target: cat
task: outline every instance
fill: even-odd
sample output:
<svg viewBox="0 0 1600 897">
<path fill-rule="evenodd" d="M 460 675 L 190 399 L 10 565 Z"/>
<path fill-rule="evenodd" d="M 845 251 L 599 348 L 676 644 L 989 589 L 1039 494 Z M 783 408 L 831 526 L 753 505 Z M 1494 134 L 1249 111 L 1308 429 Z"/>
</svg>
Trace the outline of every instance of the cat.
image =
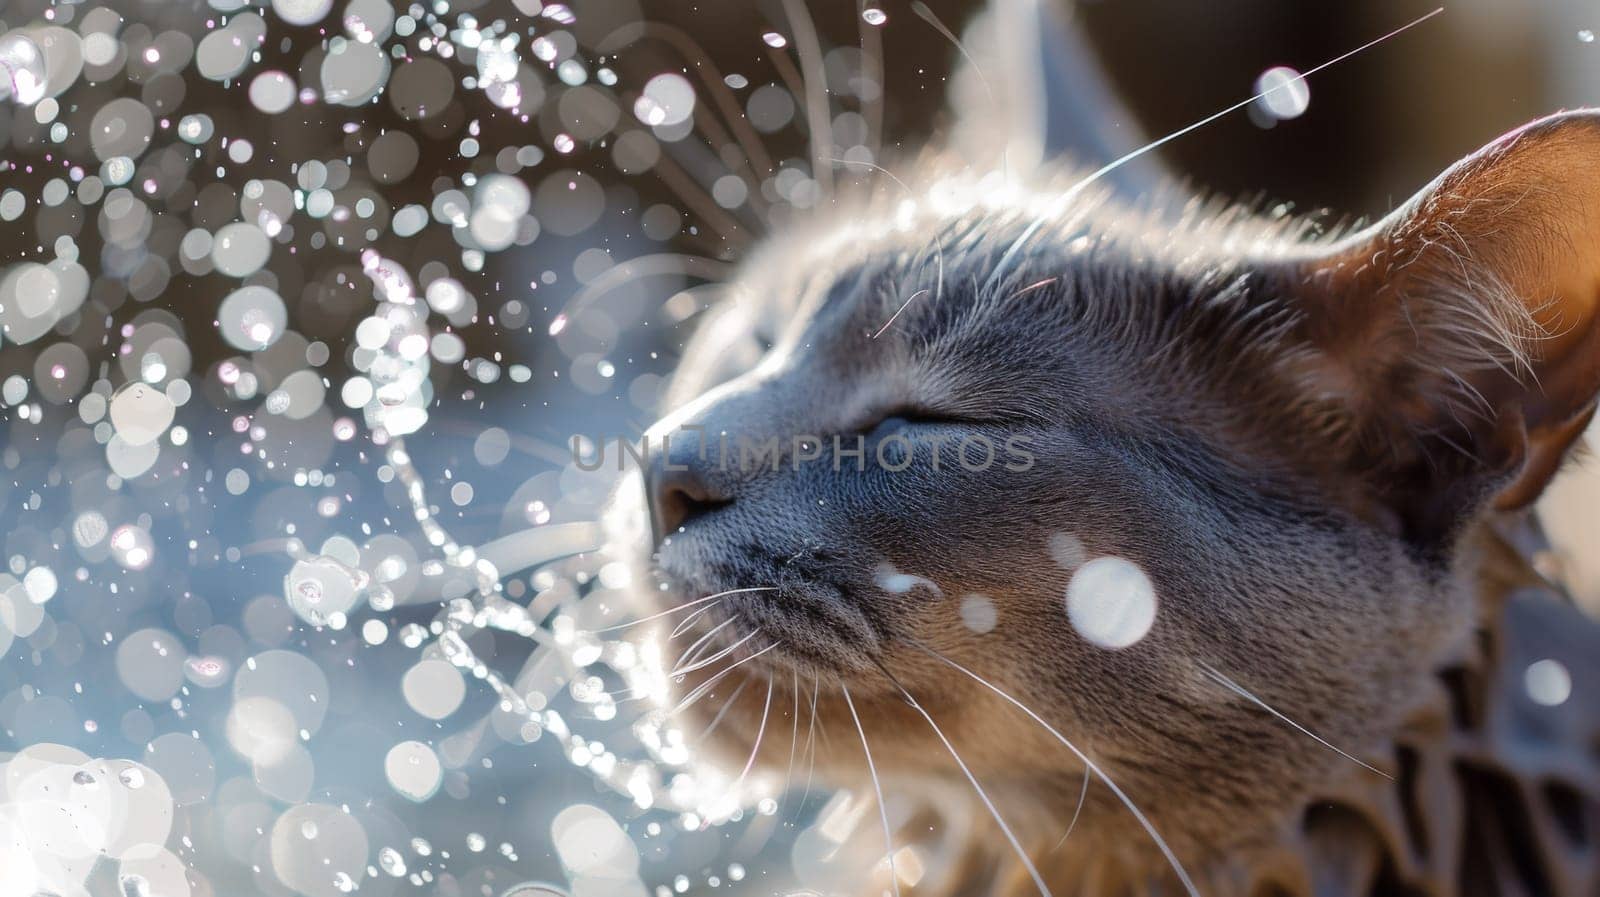
<svg viewBox="0 0 1600 897">
<path fill-rule="evenodd" d="M 665 404 L 671 409 L 646 435 L 647 576 L 664 608 L 696 606 L 682 676 L 690 728 L 714 728 L 707 749 L 737 765 L 784 772 L 804 736 L 817 776 L 833 783 L 889 792 L 965 788 L 966 843 L 923 850 L 941 875 L 863 874 L 863 893 L 1594 893 L 1595 744 L 1530 729 L 1570 762 L 1539 767 L 1558 772 L 1561 805 L 1546 813 L 1578 832 L 1567 854 L 1540 847 L 1494 816 L 1504 787 L 1471 787 L 1476 770 L 1514 760 L 1449 752 L 1467 730 L 1482 733 L 1491 693 L 1517 692 L 1544 632 L 1560 631 L 1573 697 L 1534 709 L 1584 721 L 1598 628 L 1565 606 L 1531 593 L 1552 590 L 1507 546 L 1537 544 L 1525 513 L 1572 451 L 1600 394 L 1600 110 L 1548 116 L 1488 144 L 1370 227 L 1321 234 L 1310 224 L 1175 198 L 1155 186 L 1147 162 L 1085 172 L 1118 157 L 1105 123 L 1124 114 L 1053 36 L 1034 47 L 1038 84 L 1022 99 L 1005 91 L 1007 110 L 1042 109 L 1032 144 L 1011 140 L 991 166 L 935 150 L 754 246 L 685 351 Z M 763 738 L 776 691 L 831 736 L 818 740 L 798 727 Z M 882 804 L 883 854 L 915 842 L 929 827 Z M 1492 699 L 1494 707 L 1527 706 L 1518 693 Z"/>
</svg>

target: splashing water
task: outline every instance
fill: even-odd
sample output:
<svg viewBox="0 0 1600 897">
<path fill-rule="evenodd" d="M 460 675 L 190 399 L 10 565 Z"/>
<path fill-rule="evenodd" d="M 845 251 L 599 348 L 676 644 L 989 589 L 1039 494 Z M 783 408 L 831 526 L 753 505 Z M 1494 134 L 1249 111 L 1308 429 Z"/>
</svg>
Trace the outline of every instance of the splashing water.
<svg viewBox="0 0 1600 897">
<path fill-rule="evenodd" d="M 693 766 L 688 737 L 661 713 L 668 687 L 658 646 L 597 632 L 630 613 L 638 585 L 603 551 L 594 516 L 612 481 L 580 472 L 537 437 L 487 436 L 476 416 L 558 406 L 569 417 L 614 394 L 640 415 L 656 407 L 665 365 L 634 336 L 653 291 L 626 277 L 580 310 L 562 300 L 617 268 L 611 255 L 710 232 L 692 190 L 653 184 L 664 150 L 691 138 L 713 101 L 680 65 L 661 64 L 636 81 L 579 43 L 571 8 L 520 0 L 492 14 L 435 3 L 397 7 L 371 0 L 274 0 L 147 22 L 72 3 L 0 33 L 0 100 L 17 106 L 0 215 L 39 250 L 0 268 L 0 339 L 32 362 L 0 382 L 7 564 L 0 572 L 0 722 L 24 749 L 3 762 L 8 784 L 63 775 L 82 793 L 134 795 L 117 804 L 45 802 L 90 821 L 64 842 L 18 824 L 23 790 L 0 789 L 0 869 L 26 868 L 26 891 L 74 891 L 82 863 L 11 858 L 106 855 L 124 894 L 253 891 L 255 875 L 300 894 L 353 893 L 380 876 L 424 886 L 464 872 L 461 853 L 500 883 L 539 877 L 606 880 L 614 872 L 574 853 L 573 837 L 616 845 L 636 882 L 689 880 L 666 846 L 711 826 L 771 819 L 777 783 L 750 774 L 730 798 L 726 776 Z M 804 162 L 719 180 L 710 211 L 815 201 Z M 519 826 L 523 806 L 589 807 L 549 829 L 559 866 L 536 865 L 545 850 L 490 848 L 489 825 Z M 787 89 L 767 83 L 749 101 L 765 132 L 796 125 Z M 537 789 L 563 789 L 579 769 L 590 805 L 529 790 L 526 768 L 540 769 Z M 454 824 L 466 812 L 483 828 L 464 846 L 421 831 Z M 683 269 L 648 274 L 668 296 L 684 285 Z M 878 86 L 850 73 L 837 96 L 864 96 Z M 464 457 L 450 444 L 455 426 L 480 434 Z M 771 31 L 762 42 L 781 51 L 789 39 Z"/>
<path fill-rule="evenodd" d="M 46 89 L 45 59 L 38 45 L 24 34 L 8 33 L 0 36 L 0 100 L 8 99 L 25 106 L 35 105 L 44 97 Z"/>
</svg>

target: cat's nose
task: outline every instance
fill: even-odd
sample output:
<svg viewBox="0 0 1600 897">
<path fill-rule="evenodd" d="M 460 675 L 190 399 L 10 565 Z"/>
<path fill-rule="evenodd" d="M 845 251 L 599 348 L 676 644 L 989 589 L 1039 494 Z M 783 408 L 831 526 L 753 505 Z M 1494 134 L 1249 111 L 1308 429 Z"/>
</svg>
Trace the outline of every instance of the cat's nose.
<svg viewBox="0 0 1600 897">
<path fill-rule="evenodd" d="M 732 497 L 716 476 L 718 459 L 708 452 L 696 432 L 680 430 L 649 445 L 644 465 L 645 487 L 650 507 L 653 541 L 657 547 L 696 518 L 731 503 Z"/>
</svg>

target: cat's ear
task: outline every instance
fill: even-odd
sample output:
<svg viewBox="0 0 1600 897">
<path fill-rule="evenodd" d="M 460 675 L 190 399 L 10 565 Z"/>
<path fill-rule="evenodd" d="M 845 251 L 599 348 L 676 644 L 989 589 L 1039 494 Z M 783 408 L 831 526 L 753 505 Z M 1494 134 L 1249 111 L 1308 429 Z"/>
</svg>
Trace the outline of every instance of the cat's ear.
<svg viewBox="0 0 1600 897">
<path fill-rule="evenodd" d="M 1134 117 L 1118 98 L 1087 39 L 1073 19 L 1074 0 L 994 0 L 966 33 L 967 64 L 959 69 L 953 99 L 962 129 L 955 137 L 992 147 L 998 135 L 1006 135 L 1006 164 L 1015 170 L 1029 168 L 1042 162 L 1062 161 L 1085 168 L 1098 168 L 1145 144 L 1146 138 Z M 1153 154 L 1133 160 L 1107 175 L 1105 182 L 1129 198 L 1146 196 L 1169 179 Z"/>
<path fill-rule="evenodd" d="M 1302 286 L 1304 335 L 1315 349 L 1308 360 L 1316 387 L 1346 408 L 1360 459 L 1391 477 L 1382 485 L 1419 527 L 1455 527 L 1463 515 L 1484 507 L 1521 508 L 1539 496 L 1594 413 L 1600 374 L 1600 109 L 1554 115 L 1506 135 L 1453 166 L 1399 210 L 1368 229 L 1295 263 Z"/>
</svg>

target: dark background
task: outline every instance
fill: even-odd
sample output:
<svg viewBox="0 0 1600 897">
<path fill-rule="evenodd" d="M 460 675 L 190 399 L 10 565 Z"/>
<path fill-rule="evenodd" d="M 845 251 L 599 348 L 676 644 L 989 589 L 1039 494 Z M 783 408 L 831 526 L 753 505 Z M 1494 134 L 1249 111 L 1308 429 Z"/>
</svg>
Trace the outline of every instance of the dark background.
<svg viewBox="0 0 1600 897">
<path fill-rule="evenodd" d="M 1339 0 L 1335 2 L 1285 2 L 1281 0 L 1084 0 L 1057 5 L 1073 8 L 1126 102 L 1152 138 L 1168 133 L 1251 95 L 1256 75 L 1276 64 L 1304 70 L 1353 49 L 1443 5 L 1443 15 L 1312 77 L 1310 109 L 1297 119 L 1263 130 L 1241 111 L 1162 148 L 1161 154 L 1174 171 L 1223 196 L 1293 202 L 1300 207 L 1369 215 L 1380 213 L 1433 177 L 1445 165 L 1521 123 L 1557 109 L 1600 102 L 1600 44 L 1580 41 L 1581 29 L 1600 30 L 1600 9 L 1582 0 Z M 882 29 L 887 96 L 886 130 L 908 145 L 938 132 L 948 113 L 938 88 L 957 53 L 898 0 L 884 0 L 890 24 Z M 695 36 L 724 69 L 758 61 L 748 36 L 785 22 L 779 2 L 652 4 L 650 15 L 675 21 Z M 808 3 L 823 35 L 837 43 L 856 42 L 856 2 Z M 932 0 L 927 5 L 955 31 L 982 3 Z"/>
</svg>

